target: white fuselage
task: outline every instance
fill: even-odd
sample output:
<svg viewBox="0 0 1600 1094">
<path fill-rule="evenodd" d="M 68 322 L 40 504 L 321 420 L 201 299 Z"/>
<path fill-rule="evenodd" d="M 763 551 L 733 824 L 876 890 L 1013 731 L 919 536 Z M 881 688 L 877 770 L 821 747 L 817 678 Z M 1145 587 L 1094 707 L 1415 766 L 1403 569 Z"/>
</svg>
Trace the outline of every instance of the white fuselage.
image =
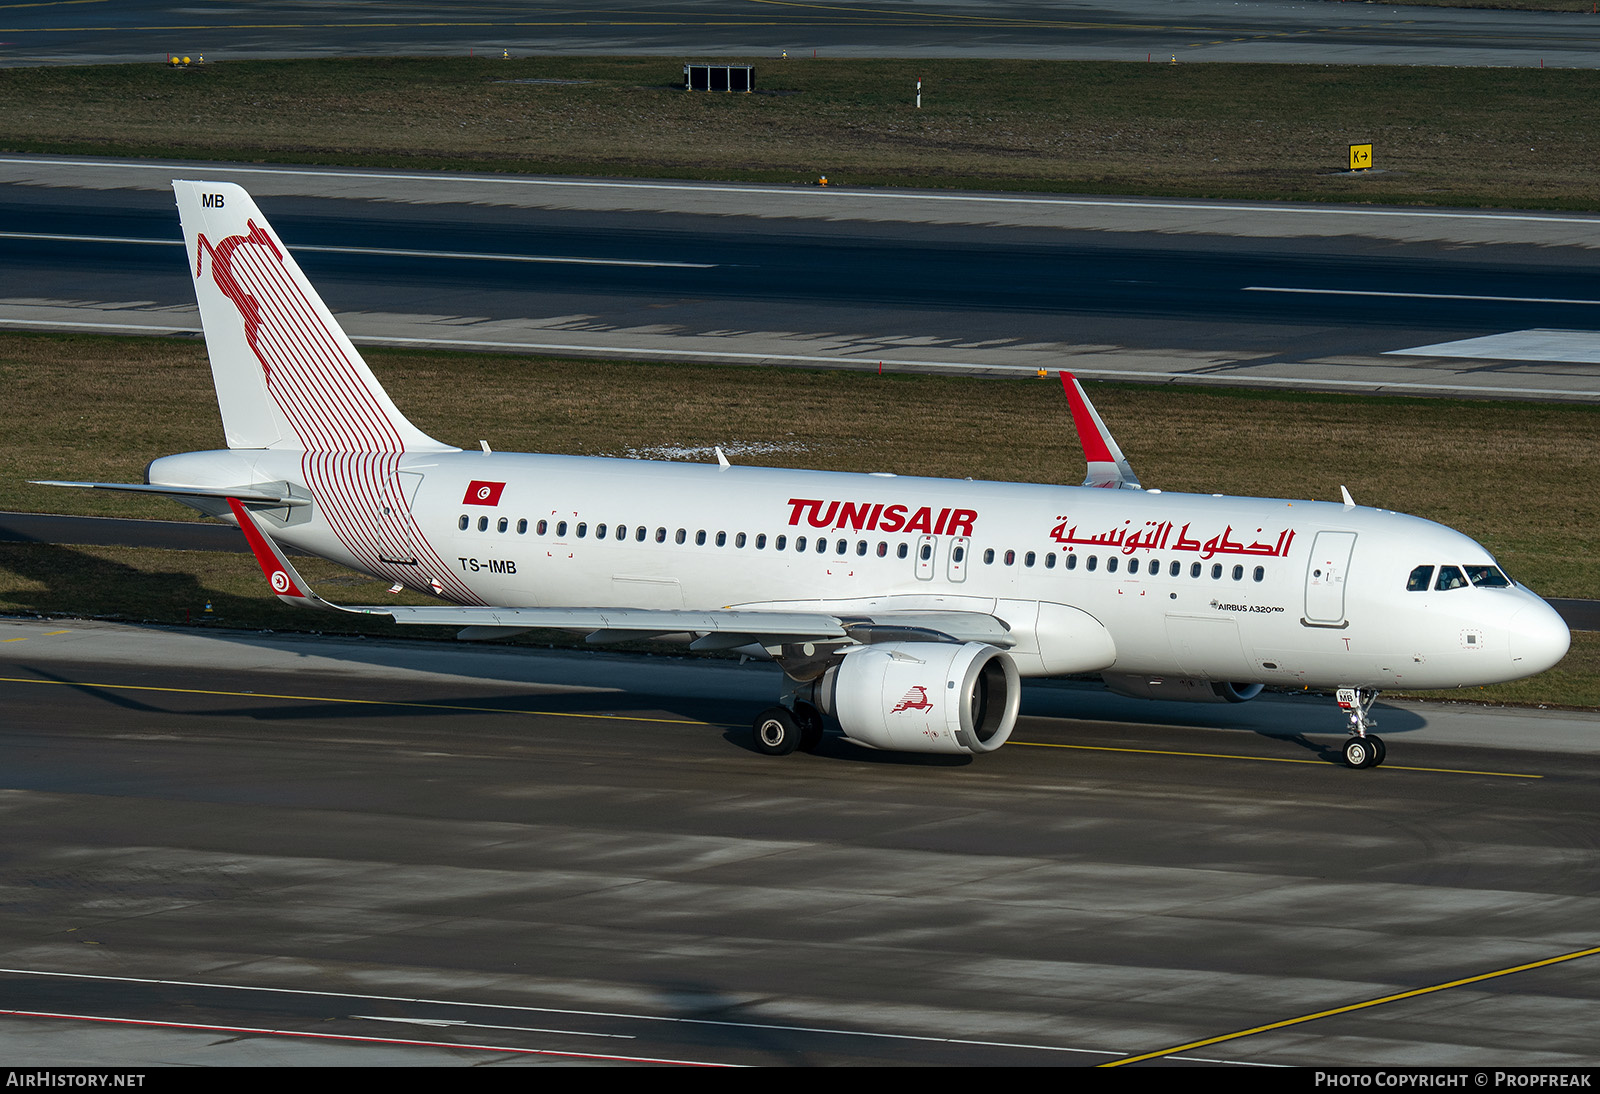
<svg viewBox="0 0 1600 1094">
<path fill-rule="evenodd" d="M 150 465 L 151 483 L 197 486 L 286 481 L 312 496 L 313 505 L 277 513 L 273 536 L 286 544 L 460 603 L 509 607 L 792 608 L 826 611 L 954 610 L 996 615 L 1012 627 L 1018 668 L 1026 675 L 1097 671 L 1126 675 L 1315 686 L 1438 688 L 1492 683 L 1540 672 L 1565 653 L 1569 634 L 1553 609 L 1523 587 L 1407 591 L 1407 578 L 1418 567 L 1494 565 L 1490 553 L 1467 536 L 1419 517 L 1336 503 L 556 456 L 462 452 L 352 456 L 348 482 L 294 450 L 234 450 L 169 456 Z M 1084 614 L 1110 637 L 1083 633 Z"/>
</svg>

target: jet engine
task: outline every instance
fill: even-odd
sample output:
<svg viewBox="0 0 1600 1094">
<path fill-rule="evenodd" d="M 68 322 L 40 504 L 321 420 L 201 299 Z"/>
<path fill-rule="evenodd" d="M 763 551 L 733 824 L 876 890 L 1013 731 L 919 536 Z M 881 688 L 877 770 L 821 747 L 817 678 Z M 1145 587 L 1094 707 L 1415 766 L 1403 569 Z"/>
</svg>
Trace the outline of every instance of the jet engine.
<svg viewBox="0 0 1600 1094">
<path fill-rule="evenodd" d="M 985 643 L 892 642 L 867 645 L 849 652 L 811 686 L 811 702 L 825 713 L 832 715 L 849 738 L 872 748 L 928 753 L 975 754 L 996 751 L 1009 737 L 1016 722 L 1020 701 L 1020 677 L 1013 659 L 1003 650 Z"/>
<path fill-rule="evenodd" d="M 1256 683 L 1240 683 L 1218 682 L 1196 678 L 1107 673 L 1103 673 L 1102 678 L 1109 689 L 1119 694 L 1135 698 L 1210 703 L 1243 703 L 1255 698 L 1263 691 L 1263 685 Z"/>
</svg>

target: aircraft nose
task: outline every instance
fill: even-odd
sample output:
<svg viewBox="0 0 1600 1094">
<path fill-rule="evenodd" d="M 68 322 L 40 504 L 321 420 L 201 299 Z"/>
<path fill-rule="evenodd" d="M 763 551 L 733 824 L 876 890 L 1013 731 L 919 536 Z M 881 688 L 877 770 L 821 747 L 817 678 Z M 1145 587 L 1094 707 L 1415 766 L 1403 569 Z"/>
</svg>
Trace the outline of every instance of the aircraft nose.
<svg viewBox="0 0 1600 1094">
<path fill-rule="evenodd" d="M 1567 654 L 1571 638 L 1569 629 L 1558 613 L 1541 599 L 1516 611 L 1509 622 L 1509 652 L 1518 669 L 1529 675 L 1545 671 L 1558 663 Z"/>
</svg>

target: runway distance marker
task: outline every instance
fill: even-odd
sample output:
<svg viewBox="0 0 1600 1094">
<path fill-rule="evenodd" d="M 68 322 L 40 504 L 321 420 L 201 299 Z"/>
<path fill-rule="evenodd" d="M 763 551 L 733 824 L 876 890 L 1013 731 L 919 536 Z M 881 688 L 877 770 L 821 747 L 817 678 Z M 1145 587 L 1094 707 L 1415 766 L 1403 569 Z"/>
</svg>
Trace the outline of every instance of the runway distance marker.
<svg viewBox="0 0 1600 1094">
<path fill-rule="evenodd" d="M 1250 1036 L 1255 1034 L 1293 1026 L 1326 1017 L 1358 1011 L 1547 966 L 1599 954 L 1600 947 L 1593 947 L 1557 956 L 1429 986 L 1396 993 L 1339 1007 L 1329 1009 L 1210 1038 L 1190 1042 L 1159 1051 L 1131 1056 L 1097 1065 L 1101 1067 L 1115 1067 L 1168 1056 L 1175 1053 Z"/>
<path fill-rule="evenodd" d="M 1027 747 L 1052 748 L 1171 756 L 1314 765 L 1319 766 L 1343 766 L 1330 760 L 1225 754 L 1169 750 L 1146 749 L 1039 742 L 1013 741 L 1009 744 Z M 1457 774 L 1529 779 L 1543 779 L 1544 775 L 1460 769 L 1448 769 L 1384 764 L 1383 770 Z"/>
<path fill-rule="evenodd" d="M 79 681 L 0 677 L 0 683 L 43 684 L 84 688 L 247 698 L 334 704 L 367 705 L 464 712 L 513 714 L 548 717 L 638 722 L 723 728 L 739 728 L 733 724 L 713 723 L 688 719 L 657 718 L 611 714 L 564 712 L 450 704 L 277 694 L 264 692 L 215 690 Z"/>
</svg>

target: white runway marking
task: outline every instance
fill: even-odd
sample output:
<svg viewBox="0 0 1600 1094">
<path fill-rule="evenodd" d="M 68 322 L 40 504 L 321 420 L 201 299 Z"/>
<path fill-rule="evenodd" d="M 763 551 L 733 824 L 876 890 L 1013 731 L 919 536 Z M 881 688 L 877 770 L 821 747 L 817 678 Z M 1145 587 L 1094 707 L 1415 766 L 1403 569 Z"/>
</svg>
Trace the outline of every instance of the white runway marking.
<svg viewBox="0 0 1600 1094">
<path fill-rule="evenodd" d="M 1432 293 L 1290 287 L 1247 286 L 1240 291 L 1291 294 L 1384 298 L 1524 303 L 1559 304 L 1600 306 L 1600 300 L 1587 299 Z"/>
<path fill-rule="evenodd" d="M 1600 364 L 1600 331 L 1570 330 L 1536 328 L 1399 350 L 1389 351 L 1389 355 L 1477 359 Z"/>
<path fill-rule="evenodd" d="M 289 251 L 361 255 L 533 263 L 587 265 L 617 267 L 686 269 L 713 269 L 717 264 L 559 256 L 527 255 L 500 253 L 465 252 L 321 245 L 291 245 Z M 184 246 L 182 240 L 80 235 L 11 232 L 0 232 L 0 238 L 58 242 L 83 242 L 146 245 Z"/>
</svg>

